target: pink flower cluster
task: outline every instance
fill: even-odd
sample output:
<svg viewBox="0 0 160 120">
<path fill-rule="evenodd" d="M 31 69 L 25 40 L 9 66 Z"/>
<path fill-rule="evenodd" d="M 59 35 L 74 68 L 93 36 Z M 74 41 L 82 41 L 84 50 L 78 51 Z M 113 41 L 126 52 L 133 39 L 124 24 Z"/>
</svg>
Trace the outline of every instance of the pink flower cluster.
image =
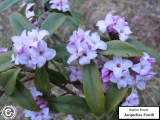
<svg viewBox="0 0 160 120">
<path fill-rule="evenodd" d="M 82 65 L 89 64 L 91 60 L 97 57 L 97 53 L 96 51 L 97 49 L 106 50 L 107 48 L 107 44 L 104 42 L 100 40 L 100 35 L 99 37 L 98 33 L 94 33 L 90 34 L 90 31 L 84 31 L 83 29 L 79 28 L 78 30 L 73 32 L 73 34 L 70 38 L 69 42 L 66 48 L 67 48 L 67 50 L 71 55 L 68 60 L 68 64 L 70 64 L 74 61 L 78 59 L 79 63 L 80 64 Z"/>
<path fill-rule="evenodd" d="M 69 78 L 71 82 L 80 81 L 82 84 L 83 80 L 83 76 L 82 72 L 80 68 L 75 66 L 70 66 L 66 68 L 68 69 L 67 70 L 71 73 L 70 74 Z"/>
<path fill-rule="evenodd" d="M 138 106 L 139 104 L 139 98 L 137 90 L 133 89 L 130 95 L 126 98 L 125 102 L 123 102 L 121 106 Z"/>
<path fill-rule="evenodd" d="M 60 11 L 65 12 L 70 11 L 70 6 L 69 8 L 68 0 L 50 0 L 49 3 L 51 4 L 51 8 L 54 9 L 56 9 Z"/>
<path fill-rule="evenodd" d="M 98 28 L 99 26 L 99 30 L 103 33 L 106 31 L 108 31 L 108 33 L 111 33 L 115 35 L 118 35 L 120 40 L 124 41 L 128 39 L 129 35 L 132 33 L 129 26 L 128 25 L 128 24 L 123 17 L 119 16 L 114 16 L 110 13 L 106 15 L 105 20 L 99 20 L 96 25 Z"/>
<path fill-rule="evenodd" d="M 141 90 L 144 90 L 146 87 L 147 82 L 156 74 L 152 71 L 152 63 L 156 62 L 155 61 L 155 59 L 150 57 L 147 53 L 146 54 L 145 52 L 143 57 L 136 57 L 134 61 L 133 59 L 133 63 L 131 60 L 124 59 L 121 57 L 114 57 L 113 60 L 107 61 L 104 65 L 101 76 L 105 87 L 107 87 L 107 86 L 109 82 L 116 83 L 118 88 L 132 87 L 132 88 L 136 87 Z"/>
<path fill-rule="evenodd" d="M 24 110 L 25 117 L 27 117 L 31 119 L 32 120 L 49 120 L 53 119 L 53 113 L 52 115 L 49 111 L 49 107 L 48 109 L 47 104 L 45 104 L 45 102 L 42 98 L 42 93 L 36 90 L 36 88 L 30 88 L 31 93 L 36 102 L 40 109 L 40 112 L 35 112 L 28 110 Z"/>
<path fill-rule="evenodd" d="M 32 29 L 32 30 L 27 32 L 25 29 L 20 36 L 14 36 L 12 37 L 13 45 L 13 51 L 15 52 L 16 56 L 13 55 L 12 57 L 12 61 L 13 61 L 18 65 L 20 64 L 25 65 L 30 68 L 34 69 L 42 67 L 46 62 L 46 61 L 50 60 L 54 58 L 56 54 L 56 51 L 47 47 L 47 43 L 43 40 L 44 37 L 49 34 L 48 31 L 44 30 L 40 30 Z"/>
</svg>

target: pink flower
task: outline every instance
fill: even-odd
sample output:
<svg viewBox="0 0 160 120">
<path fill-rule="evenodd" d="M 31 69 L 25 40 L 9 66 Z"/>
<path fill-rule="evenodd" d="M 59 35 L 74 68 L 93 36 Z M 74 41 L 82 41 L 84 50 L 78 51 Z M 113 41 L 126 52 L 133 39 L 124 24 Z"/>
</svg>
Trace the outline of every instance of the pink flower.
<svg viewBox="0 0 160 120">
<path fill-rule="evenodd" d="M 139 99 L 138 92 L 136 90 L 132 90 L 131 94 L 127 97 L 125 102 L 121 104 L 123 105 L 121 106 L 138 106 L 139 104 Z"/>
<path fill-rule="evenodd" d="M 90 31 L 86 31 L 86 33 L 83 29 L 79 28 L 78 30 L 73 32 L 73 34 L 70 38 L 69 42 L 66 48 L 67 50 L 71 55 L 68 60 L 68 64 L 70 64 L 74 61 L 78 59 L 79 63 L 79 64 L 83 65 L 85 64 L 89 64 L 91 60 L 97 57 L 97 53 L 96 51 L 97 49 L 106 50 L 107 48 L 107 47 L 106 43 L 100 40 L 100 36 L 96 33 L 92 33 L 90 36 Z"/>
<path fill-rule="evenodd" d="M 48 48 L 46 43 L 43 39 L 45 36 L 49 34 L 48 31 L 44 30 L 38 30 L 34 29 L 32 30 L 27 32 L 24 30 L 20 36 L 14 36 L 12 37 L 13 45 L 13 51 L 15 52 L 16 56 L 13 55 L 12 57 L 12 61 L 13 61 L 18 65 L 20 64 L 25 65 L 30 68 L 35 69 L 36 69 L 36 67 L 40 68 L 41 67 L 46 63 L 46 61 L 50 60 L 54 58 L 56 54 L 56 51 L 53 49 Z"/>
<path fill-rule="evenodd" d="M 120 58 L 122 57 L 114 57 L 113 60 L 111 60 L 105 63 L 104 67 L 108 69 L 113 72 L 114 76 L 117 77 L 121 77 L 123 72 L 125 71 L 129 71 L 127 70 L 132 67 L 133 64 L 132 61 L 125 59 Z"/>
<path fill-rule="evenodd" d="M 118 16 L 114 16 L 110 13 L 106 15 L 105 20 L 99 20 L 96 25 L 98 28 L 99 26 L 99 30 L 103 33 L 106 31 L 110 32 L 108 33 L 113 33 L 114 35 L 118 34 L 119 35 L 119 39 L 123 41 L 127 40 L 130 34 L 132 33 L 128 25 L 128 24 L 123 17 Z"/>
<path fill-rule="evenodd" d="M 53 114 L 51 114 L 48 107 L 47 108 L 47 103 L 46 105 L 44 101 L 41 97 L 42 95 L 43 94 L 35 89 L 37 88 L 30 88 L 31 93 L 40 109 L 40 111 L 38 112 L 36 112 L 28 110 L 24 110 L 23 112 L 25 116 L 26 117 L 30 118 L 32 120 L 49 120 L 53 119 Z"/>
<path fill-rule="evenodd" d="M 70 6 L 69 8 L 68 0 L 50 0 L 49 3 L 51 4 L 51 8 L 54 9 L 56 9 L 60 11 L 65 12 L 70 11 Z"/>
<path fill-rule="evenodd" d="M 117 86 L 120 90 L 120 88 L 124 88 L 127 87 L 129 82 L 132 81 L 133 81 L 133 77 L 130 75 L 129 71 L 126 71 L 122 73 L 121 77 L 118 77 L 118 78 L 114 76 L 111 77 L 110 80 L 112 83 L 117 83 Z"/>
</svg>

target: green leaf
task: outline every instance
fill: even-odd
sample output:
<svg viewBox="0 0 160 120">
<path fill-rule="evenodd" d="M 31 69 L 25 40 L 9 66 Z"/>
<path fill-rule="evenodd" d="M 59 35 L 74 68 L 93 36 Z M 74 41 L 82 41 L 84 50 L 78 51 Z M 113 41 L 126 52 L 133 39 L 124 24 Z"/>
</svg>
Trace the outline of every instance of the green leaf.
<svg viewBox="0 0 160 120">
<path fill-rule="evenodd" d="M 95 63 L 92 62 L 91 64 L 83 66 L 83 80 L 84 78 L 83 86 L 84 92 L 86 99 L 87 102 L 92 112 L 96 115 L 98 115 L 98 116 L 103 114 L 105 109 L 105 99 L 102 87 L 102 83 L 100 77 L 98 69 Z"/>
<path fill-rule="evenodd" d="M 41 5 L 44 5 L 46 2 L 46 0 L 40 0 Z"/>
<path fill-rule="evenodd" d="M 67 83 L 67 81 L 65 77 L 59 72 L 49 69 L 47 71 L 49 75 L 50 82 L 56 85 L 61 85 Z"/>
<path fill-rule="evenodd" d="M 135 47 L 143 52 L 145 52 L 152 56 L 152 57 L 156 58 L 157 62 L 159 62 L 160 64 L 160 54 L 154 49 L 147 46 L 143 43 L 137 40 L 132 39 L 128 39 L 127 42 L 129 42 L 129 43 L 134 45 Z"/>
<path fill-rule="evenodd" d="M 142 56 L 143 54 L 142 52 L 137 49 L 132 45 L 126 42 L 125 42 L 118 40 L 115 40 L 107 42 L 108 48 L 106 51 L 101 51 L 100 53 L 104 55 L 113 55 L 118 56 L 129 57 L 138 56 Z"/>
<path fill-rule="evenodd" d="M 0 3 L 0 12 L 1 12 L 9 8 L 18 2 L 20 0 L 4 0 L 4 1 Z"/>
<path fill-rule="evenodd" d="M 117 110 L 113 112 L 110 119 L 108 120 L 118 120 L 118 113 L 119 115 L 118 110 Z"/>
<path fill-rule="evenodd" d="M 16 69 L 15 69 L 11 69 L 5 72 L 0 73 L 0 85 L 4 88 L 9 80 L 10 78 L 10 76 L 12 76 L 15 70 L 16 72 Z"/>
<path fill-rule="evenodd" d="M 41 29 L 47 30 L 51 33 L 49 34 L 52 34 L 57 31 L 60 26 L 61 28 L 61 26 L 64 22 L 66 20 L 66 16 L 64 14 L 56 13 L 52 13 L 54 14 L 50 14 L 46 20 L 42 23 Z"/>
<path fill-rule="evenodd" d="M 108 113 L 115 109 L 123 100 L 130 92 L 130 89 L 128 88 L 124 88 L 118 89 L 117 86 L 113 85 L 115 86 L 111 86 L 109 90 L 107 90 L 106 95 L 106 109 L 107 113 Z"/>
<path fill-rule="evenodd" d="M 11 58 L 12 52 L 6 52 L 8 53 L 4 53 L 0 54 L 0 72 L 7 70 L 14 66 L 15 65 L 11 62 Z"/>
<path fill-rule="evenodd" d="M 78 96 L 60 96 L 58 97 L 53 97 L 53 99 L 49 102 L 51 105 L 53 110 L 55 110 L 59 112 L 62 112 L 68 114 L 83 115 L 85 115 L 90 112 L 89 109 L 89 108 L 84 99 Z"/>
<path fill-rule="evenodd" d="M 19 35 L 23 30 L 31 30 L 32 29 L 32 25 L 25 17 L 18 13 L 16 13 L 12 14 L 10 17 L 9 15 L 9 20 L 11 25 L 16 31 Z"/>
<path fill-rule="evenodd" d="M 42 67 L 42 68 L 37 69 L 35 74 L 35 78 L 34 82 L 37 89 L 38 90 L 42 92 L 46 97 L 47 95 L 48 97 L 50 88 L 49 83 L 49 79 L 48 74 L 45 68 L 46 67 Z"/>
<path fill-rule="evenodd" d="M 39 109 L 29 90 L 25 88 L 25 86 L 19 81 L 17 81 L 15 90 L 14 91 L 10 96 L 11 99 L 17 104 L 25 109 L 31 110 L 34 111 L 39 111 Z"/>
<path fill-rule="evenodd" d="M 66 49 L 66 45 L 65 44 L 62 44 L 58 45 L 54 45 L 53 49 L 55 49 L 57 54 L 55 58 L 53 59 L 59 61 L 60 62 L 64 62 L 62 63 L 66 62 L 69 56 L 69 54 Z"/>
<path fill-rule="evenodd" d="M 11 95 L 15 89 L 17 78 L 20 71 L 20 69 L 16 69 L 13 74 L 14 75 L 10 76 L 10 78 L 5 87 L 5 92 L 7 95 Z"/>
</svg>

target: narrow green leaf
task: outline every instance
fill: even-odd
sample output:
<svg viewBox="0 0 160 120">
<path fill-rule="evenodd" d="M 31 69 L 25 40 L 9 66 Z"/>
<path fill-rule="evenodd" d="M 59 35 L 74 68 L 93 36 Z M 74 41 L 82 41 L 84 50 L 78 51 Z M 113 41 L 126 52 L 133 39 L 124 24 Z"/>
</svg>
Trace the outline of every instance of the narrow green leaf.
<svg viewBox="0 0 160 120">
<path fill-rule="evenodd" d="M 13 74 L 14 75 L 10 76 L 10 78 L 5 87 L 5 92 L 7 95 L 11 95 L 15 89 L 16 83 L 17 78 L 20 71 L 20 69 L 16 69 Z"/>
<path fill-rule="evenodd" d="M 23 30 L 31 30 L 32 29 L 32 25 L 25 17 L 18 13 L 16 13 L 12 14 L 10 17 L 9 15 L 9 20 L 11 25 L 16 31 L 19 35 Z"/>
<path fill-rule="evenodd" d="M 50 14 L 46 20 L 42 23 L 41 29 L 47 30 L 51 33 L 49 34 L 52 34 L 57 31 L 60 26 L 61 28 L 61 26 L 64 22 L 66 20 L 66 16 L 64 14 L 56 13 L 52 13 L 54 14 Z"/>
<path fill-rule="evenodd" d="M 83 115 L 85 115 L 90 112 L 89 109 L 89 108 L 84 99 L 78 96 L 60 96 L 58 97 L 53 97 L 53 98 L 50 102 L 53 109 L 53 110 L 57 110 L 58 112 L 62 112 L 68 114 Z"/>
<path fill-rule="evenodd" d="M 159 62 L 160 64 L 160 54 L 154 49 L 147 46 L 143 43 L 137 40 L 132 39 L 128 39 L 127 42 L 129 42 L 129 43 L 134 45 L 135 47 L 143 52 L 145 52 L 152 56 L 152 57 L 156 58 L 157 62 Z"/>
<path fill-rule="evenodd" d="M 59 72 L 49 69 L 47 71 L 49 75 L 49 78 L 50 82 L 56 85 L 61 85 L 67 83 L 67 81 L 65 77 Z"/>
<path fill-rule="evenodd" d="M 0 3 L 0 12 L 1 12 L 9 8 L 18 2 L 20 0 L 4 0 L 4 1 Z"/>
<path fill-rule="evenodd" d="M 98 69 L 95 63 L 91 63 L 91 64 L 83 66 L 83 77 L 84 81 L 83 86 L 84 92 L 86 99 L 87 102 L 92 112 L 96 115 L 98 115 L 98 116 L 103 114 L 105 109 L 105 99 L 102 87 L 102 83 L 100 77 Z"/>
<path fill-rule="evenodd" d="M 25 88 L 25 86 L 19 81 L 17 81 L 15 90 L 14 91 L 10 96 L 11 99 L 17 104 L 25 109 L 31 110 L 34 111 L 39 111 L 39 109 L 29 90 Z"/>
<path fill-rule="evenodd" d="M 11 62 L 11 58 L 12 52 L 6 52 L 8 53 L 4 53 L 0 54 L 0 72 L 4 71 L 14 66 L 15 65 Z"/>
<path fill-rule="evenodd" d="M 101 51 L 100 53 L 104 55 L 111 55 L 120 56 L 127 57 L 138 56 L 142 56 L 143 54 L 140 50 L 136 49 L 133 45 L 129 44 L 129 43 L 118 40 L 115 40 L 107 42 L 108 48 L 106 51 Z"/>
<path fill-rule="evenodd" d="M 115 109 L 123 100 L 128 94 L 130 91 L 130 89 L 128 88 L 124 88 L 118 89 L 117 86 L 111 86 L 109 90 L 107 90 L 106 95 L 106 109 L 107 113 L 108 113 Z"/>
<path fill-rule="evenodd" d="M 37 90 L 41 91 L 46 97 L 47 95 L 48 97 L 50 88 L 49 83 L 49 79 L 48 74 L 45 68 L 46 67 L 42 67 L 42 68 L 37 69 L 35 75 L 35 80 L 34 80 L 36 88 L 37 88 Z"/>
<path fill-rule="evenodd" d="M 10 76 L 12 76 L 15 70 L 16 72 L 16 69 L 15 69 L 11 69 L 5 72 L 0 73 L 0 85 L 4 88 L 9 80 L 10 78 Z"/>
</svg>

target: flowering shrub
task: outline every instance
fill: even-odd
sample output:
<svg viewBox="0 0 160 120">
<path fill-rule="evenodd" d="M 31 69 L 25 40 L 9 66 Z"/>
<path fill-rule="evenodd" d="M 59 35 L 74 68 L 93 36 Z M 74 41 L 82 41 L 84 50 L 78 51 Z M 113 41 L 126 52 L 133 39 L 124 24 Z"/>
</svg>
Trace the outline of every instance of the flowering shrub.
<svg viewBox="0 0 160 120">
<path fill-rule="evenodd" d="M 105 20 L 101 20 L 97 21 L 95 29 L 90 30 L 86 30 L 85 24 L 79 23 L 79 21 L 69 5 L 69 0 L 29 0 L 21 5 L 21 10 L 9 16 L 9 20 L 11 25 L 15 30 L 17 34 L 11 37 L 13 44 L 12 49 L 0 48 L 0 85 L 3 89 L 6 95 L 10 97 L 16 104 L 24 108 L 24 115 L 32 120 L 50 120 L 55 118 L 60 113 L 64 113 L 67 115 L 66 120 L 83 119 L 95 119 L 99 120 L 107 118 L 112 119 L 117 111 L 117 106 L 136 106 L 141 105 L 139 94 L 139 90 L 145 90 L 149 85 L 150 80 L 156 75 L 154 68 L 154 62 L 160 63 L 160 57 L 157 52 L 138 41 L 130 38 L 131 29 L 123 16 L 114 16 L 111 12 L 106 15 Z M 0 10 L 1 12 L 5 10 L 18 2 L 18 0 L 6 0 L 0 4 Z M 34 88 L 27 88 L 24 86 L 25 82 L 33 79 L 34 84 Z M 54 85 L 65 91 L 63 93 L 55 93 L 55 91 L 51 89 Z M 62 31 L 67 26 L 70 37 L 66 37 Z M 79 92 L 76 92 L 72 89 L 78 89 Z M 67 87 L 69 84 L 72 88 Z"/>
</svg>

